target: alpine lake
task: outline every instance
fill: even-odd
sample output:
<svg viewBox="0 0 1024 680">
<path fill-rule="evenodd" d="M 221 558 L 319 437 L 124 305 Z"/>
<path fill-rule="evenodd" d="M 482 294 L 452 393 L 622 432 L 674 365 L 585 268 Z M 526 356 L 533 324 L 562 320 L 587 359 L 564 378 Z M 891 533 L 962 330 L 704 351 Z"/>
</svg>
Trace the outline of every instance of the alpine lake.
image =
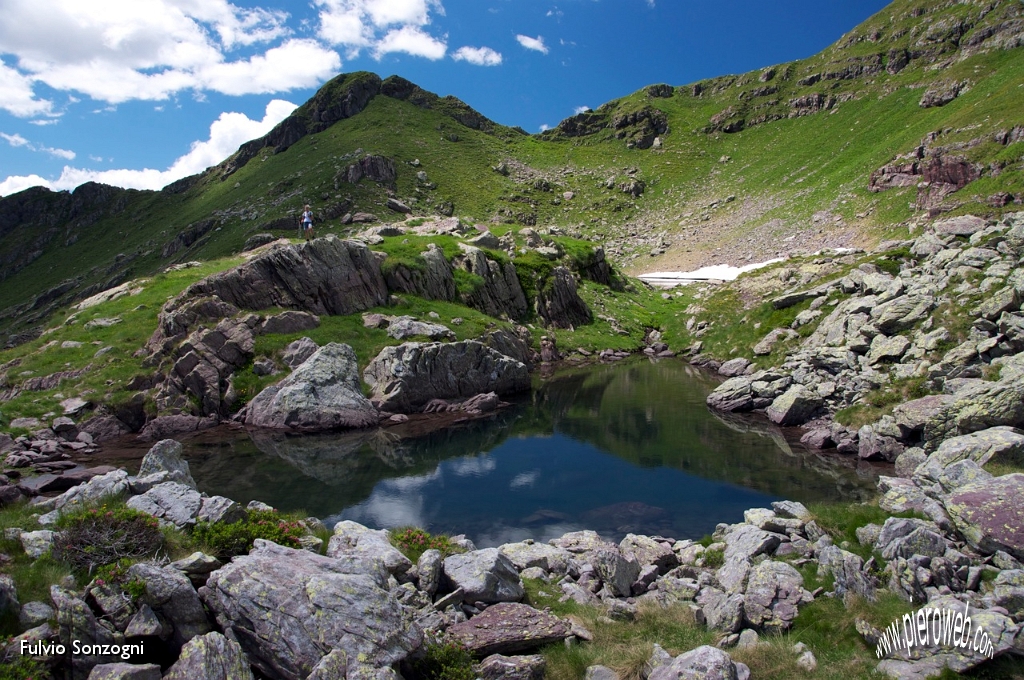
<svg viewBox="0 0 1024 680">
<path fill-rule="evenodd" d="M 742 521 L 744 510 L 784 499 L 805 502 L 851 502 L 872 497 L 878 474 L 886 468 L 858 461 L 857 457 L 811 451 L 766 420 L 713 413 L 704 404 L 717 379 L 680 361 L 635 359 L 613 364 L 581 367 L 534 379 L 534 388 L 491 415 L 422 430 L 408 424 L 374 430 L 308 435 L 220 427 L 183 440 L 186 456 L 200 491 L 245 503 L 257 499 L 284 511 L 303 510 L 329 525 L 347 518 L 373 528 L 420 527 L 434 533 L 465 534 L 480 548 L 531 538 L 541 542 L 574 530 L 591 529 L 616 542 L 628 533 L 697 539 L 714 531 L 717 523 Z"/>
</svg>

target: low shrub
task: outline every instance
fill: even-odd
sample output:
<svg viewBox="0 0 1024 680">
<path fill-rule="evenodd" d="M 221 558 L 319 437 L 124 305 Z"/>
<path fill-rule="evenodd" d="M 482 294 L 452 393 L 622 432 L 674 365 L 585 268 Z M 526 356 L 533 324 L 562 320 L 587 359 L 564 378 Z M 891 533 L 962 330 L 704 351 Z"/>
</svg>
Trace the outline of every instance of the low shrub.
<svg viewBox="0 0 1024 680">
<path fill-rule="evenodd" d="M 444 642 L 432 640 L 426 644 L 424 656 L 411 664 L 411 671 L 409 675 L 412 680 L 473 680 L 476 676 L 472 668 L 473 660 L 471 655 L 466 649 L 454 642 Z"/>
<path fill-rule="evenodd" d="M 58 532 L 55 537 L 51 551 L 55 560 L 66 563 L 76 570 L 90 574 L 99 567 L 123 560 L 139 559 L 155 555 L 163 546 L 163 535 L 156 519 L 145 513 L 123 506 L 105 506 L 64 514 L 57 522 Z"/>
<path fill-rule="evenodd" d="M 391 543 L 410 559 L 414 564 L 427 549 L 436 549 L 441 552 L 442 558 L 450 555 L 463 552 L 462 548 L 451 543 L 449 536 L 441 534 L 433 535 L 420 528 L 412 527 L 406 527 L 389 531 Z"/>
<path fill-rule="evenodd" d="M 298 548 L 300 544 L 299 539 L 306 534 L 306 528 L 297 520 L 290 520 L 282 517 L 274 510 L 248 510 L 246 518 L 233 523 L 198 522 L 192 531 L 193 539 L 204 545 L 208 551 L 222 561 L 228 561 L 234 556 L 246 554 L 251 550 L 253 543 L 256 539 L 265 539 L 281 545 Z"/>
</svg>

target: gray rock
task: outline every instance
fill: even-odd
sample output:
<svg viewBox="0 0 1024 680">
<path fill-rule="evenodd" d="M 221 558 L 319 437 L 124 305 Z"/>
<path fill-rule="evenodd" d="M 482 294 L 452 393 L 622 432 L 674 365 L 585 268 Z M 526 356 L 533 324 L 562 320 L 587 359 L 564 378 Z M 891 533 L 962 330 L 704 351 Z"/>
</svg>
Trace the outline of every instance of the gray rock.
<svg viewBox="0 0 1024 680">
<path fill-rule="evenodd" d="M 584 680 L 619 680 L 620 676 L 613 670 L 605 666 L 599 665 L 588 666 L 585 672 Z"/>
<path fill-rule="evenodd" d="M 483 283 L 463 298 L 469 306 L 488 315 L 498 318 L 505 317 L 517 320 L 525 318 L 529 308 L 525 295 L 516 273 L 514 265 L 510 262 L 502 264 L 488 258 L 482 250 L 468 245 L 459 245 L 465 254 L 456 260 L 457 265 L 464 270 L 483 278 Z"/>
<path fill-rule="evenodd" d="M 888 561 L 896 557 L 909 558 L 914 555 L 921 555 L 937 557 L 943 555 L 946 550 L 946 543 L 938 529 L 934 524 L 919 519 L 890 517 L 886 520 L 875 546 Z"/>
<path fill-rule="evenodd" d="M 752 526 L 744 524 L 739 526 L 727 534 L 725 538 L 726 547 L 724 553 L 725 560 L 727 561 L 736 557 L 742 557 L 748 560 L 758 555 L 771 554 L 778 546 L 783 538 L 779 535 L 764 531 Z"/>
<path fill-rule="evenodd" d="M 419 575 L 419 589 L 427 593 L 430 597 L 434 597 L 440 584 L 442 573 L 443 560 L 440 551 L 433 549 L 428 549 L 422 553 L 417 563 L 417 571 Z"/>
<path fill-rule="evenodd" d="M 169 623 L 172 629 L 169 641 L 174 649 L 180 649 L 183 645 L 194 637 L 208 633 L 212 628 L 196 591 L 187 577 L 175 569 L 161 567 L 148 563 L 138 563 L 128 568 L 128 577 L 140 580 L 145 587 L 145 593 L 140 599 L 141 603 L 149 606 L 158 617 Z"/>
<path fill-rule="evenodd" d="M 222 496 L 203 497 L 196 521 L 231 523 L 246 519 L 246 511 L 241 505 L 232 500 Z"/>
<path fill-rule="evenodd" d="M 293 369 L 299 366 L 315 353 L 319 347 L 314 341 L 307 337 L 303 337 L 288 344 L 282 352 L 282 361 L 291 368 Z"/>
<path fill-rule="evenodd" d="M 12 578 L 5 574 L 0 574 L 0 616 L 5 616 L 9 614 L 18 614 L 22 610 L 18 600 L 16 586 Z"/>
<path fill-rule="evenodd" d="M 632 584 L 637 580 L 641 569 L 635 559 L 623 555 L 615 546 L 598 548 L 586 553 L 586 559 L 592 565 L 598 577 L 610 590 L 615 597 L 628 597 L 631 593 Z"/>
<path fill-rule="evenodd" d="M 870 347 L 867 354 L 867 360 L 869 365 L 874 365 L 886 362 L 890 363 L 899 361 L 911 346 L 910 342 L 906 337 L 898 335 L 890 337 L 879 334 L 872 339 Z"/>
<path fill-rule="evenodd" d="M 806 507 L 802 503 L 786 500 L 780 501 L 772 502 L 772 508 L 779 517 L 799 520 L 803 522 L 810 521 L 813 517 Z"/>
<path fill-rule="evenodd" d="M 464 341 L 453 343 L 408 343 L 395 347 L 386 347 L 368 366 L 362 374 L 372 390 L 371 399 L 383 410 L 395 412 L 415 412 L 433 399 L 456 399 L 470 397 L 480 393 L 493 392 L 502 395 L 528 389 L 530 382 L 528 370 L 525 365 L 476 341 Z"/>
<path fill-rule="evenodd" d="M 817 556 L 820 571 L 824 573 L 831 573 L 834 578 L 836 594 L 844 597 L 848 594 L 857 595 L 869 601 L 875 601 L 880 584 L 877 578 L 865 571 L 863 559 L 857 555 L 841 549 L 833 545 L 828 545 L 818 551 Z M 865 535 L 865 540 L 871 537 Z"/>
<path fill-rule="evenodd" d="M 181 306 L 185 301 L 203 297 L 214 296 L 241 309 L 257 310 L 279 307 L 321 314 L 345 315 L 382 305 L 387 301 L 387 290 L 378 262 L 365 244 L 355 241 L 344 241 L 329 235 L 308 243 L 274 248 L 233 269 L 213 275 L 189 287 L 171 305 L 172 309 Z"/>
<path fill-rule="evenodd" d="M 216 557 L 197 551 L 182 559 L 169 563 L 167 567 L 183 572 L 190 580 L 195 585 L 198 581 L 200 585 L 205 582 L 209 574 L 222 566 L 222 564 Z"/>
<path fill-rule="evenodd" d="M 419 336 L 426 336 L 430 341 L 449 340 L 454 340 L 456 335 L 444 325 L 419 321 L 410 316 L 401 316 L 393 319 L 388 326 L 387 333 L 390 337 L 403 341 Z"/>
<path fill-rule="evenodd" d="M 50 595 L 56 609 L 60 643 L 70 650 L 76 641 L 81 646 L 108 645 L 115 643 L 116 639 L 113 631 L 99 622 L 89 606 L 73 592 L 56 585 L 50 587 Z M 116 657 L 78 654 L 72 655 L 70 661 L 71 671 L 70 676 L 75 680 L 87 678 L 93 667 L 102 663 L 117 662 Z"/>
<path fill-rule="evenodd" d="M 423 266 L 409 267 L 402 264 L 388 268 L 384 274 L 389 290 L 396 293 L 407 293 L 430 300 L 440 300 L 451 301 L 455 299 L 457 292 L 452 267 L 441 249 L 434 244 L 428 244 L 428 250 L 419 254 Z"/>
<path fill-rule="evenodd" d="M 714 574 L 718 582 L 728 594 L 741 594 L 745 591 L 751 566 L 749 560 L 741 556 L 736 556 L 726 561 Z"/>
<path fill-rule="evenodd" d="M 511 654 L 535 649 L 551 643 L 560 641 L 569 636 L 571 628 L 568 623 L 548 613 L 537 610 L 525 604 L 505 602 L 493 605 L 469 620 L 450 627 L 447 632 L 449 637 L 478 657 L 494 654 Z"/>
<path fill-rule="evenodd" d="M 127 638 L 140 637 L 158 637 L 164 640 L 168 639 L 171 632 L 171 625 L 164 626 L 149 605 L 142 603 L 124 631 Z"/>
<path fill-rule="evenodd" d="M 116 470 L 94 478 L 83 484 L 72 488 L 60 495 L 37 505 L 42 510 L 52 511 L 40 517 L 40 524 L 49 525 L 56 521 L 59 509 L 68 512 L 100 501 L 107 497 L 120 496 L 128 491 L 128 473 L 123 470 Z"/>
<path fill-rule="evenodd" d="M 529 541 L 524 542 L 505 544 L 499 547 L 499 551 L 511 560 L 517 570 L 521 571 L 533 567 L 538 567 L 546 572 L 560 575 L 564 575 L 568 570 L 572 555 L 568 550 L 550 545 Z"/>
<path fill-rule="evenodd" d="M 23 549 L 28 556 L 34 558 L 38 558 L 50 551 L 54 538 L 54 532 L 47 530 L 38 530 L 29 532 L 21 532 L 19 539 Z"/>
<path fill-rule="evenodd" d="M 767 417 L 773 422 L 782 426 L 793 426 L 805 423 L 823 406 L 823 400 L 819 395 L 798 384 L 794 384 L 783 394 L 776 398 L 766 410 Z"/>
<path fill-rule="evenodd" d="M 55 618 L 55 610 L 49 605 L 43 602 L 35 601 L 22 604 L 18 617 L 19 625 L 25 630 L 37 627 Z M 5 607 L 0 602 L 0 612 L 5 611 Z M 0 593 L 0 599 L 5 597 Z M 8 603 L 10 599 L 8 595 Z"/>
<path fill-rule="evenodd" d="M 168 481 L 174 481 L 196 490 L 196 484 L 190 473 L 188 464 L 182 456 L 182 444 L 172 439 L 167 439 L 157 442 L 145 455 L 140 466 L 138 477 L 143 477 L 165 471 L 168 475 Z"/>
<path fill-rule="evenodd" d="M 1024 473 L 1014 473 L 981 481 L 965 486 L 943 500 L 944 506 L 961 534 L 969 545 L 985 554 L 989 554 L 1001 550 L 1020 560 L 1024 560 L 1024 505 L 1019 501 L 1024 495 Z"/>
<path fill-rule="evenodd" d="M 703 588 L 698 596 L 697 601 L 701 608 L 707 627 L 729 633 L 734 633 L 740 630 L 744 616 L 744 597 L 740 594 L 728 594 L 713 588 Z"/>
<path fill-rule="evenodd" d="M 316 315 L 301 311 L 290 310 L 266 318 L 259 326 L 260 334 L 292 334 L 320 327 L 320 320 Z"/>
<path fill-rule="evenodd" d="M 445 581 L 452 591 L 461 587 L 465 593 L 464 600 L 471 602 L 479 601 L 486 603 L 519 602 L 525 594 L 521 580 L 511 560 L 494 547 L 450 556 L 443 560 L 443 570 Z"/>
<path fill-rule="evenodd" d="M 932 225 L 936 234 L 944 234 L 960 236 L 969 236 L 985 228 L 988 223 L 984 218 L 970 215 L 965 215 L 937 221 Z"/>
<path fill-rule="evenodd" d="M 945 492 L 949 494 L 970 485 L 990 480 L 994 477 L 972 460 L 963 460 L 952 464 L 944 468 L 936 480 Z"/>
<path fill-rule="evenodd" d="M 575 276 L 565 267 L 559 266 L 554 268 L 546 283 L 538 290 L 535 305 L 537 313 L 549 327 L 571 329 L 581 325 L 589 324 L 592 320 L 592 313 L 587 305 L 578 294 Z"/>
<path fill-rule="evenodd" d="M 185 644 L 178 659 L 163 676 L 164 680 L 195 680 L 199 678 L 206 680 L 253 680 L 253 675 L 246 657 L 239 643 L 217 632 L 212 632 L 196 637 Z"/>
<path fill-rule="evenodd" d="M 167 482 L 158 484 L 142 495 L 134 496 L 127 501 L 126 506 L 141 511 L 181 529 L 195 524 L 202 502 L 200 494 L 195 490 L 177 482 Z"/>
<path fill-rule="evenodd" d="M 354 351 L 346 344 L 330 343 L 322 347 L 278 384 L 266 388 L 252 400 L 247 409 L 246 424 L 281 429 L 287 428 L 309 431 L 364 427 L 378 423 L 377 409 L 363 396 L 358 375 L 358 364 Z"/>
<path fill-rule="evenodd" d="M 901 477 L 908 478 L 912 476 L 914 472 L 921 464 L 925 462 L 928 456 L 922 448 L 914 447 L 905 450 L 897 456 L 895 463 L 895 470 L 897 475 Z"/>
<path fill-rule="evenodd" d="M 158 664 L 133 664 L 121 662 L 108 664 L 101 664 L 93 667 L 88 676 L 88 680 L 161 680 L 161 670 Z M 198 678 L 207 676 L 194 676 Z"/>
<path fill-rule="evenodd" d="M 718 374 L 728 377 L 733 377 L 747 373 L 747 368 L 751 365 L 750 361 L 741 357 L 726 361 L 718 369 Z"/>
<path fill-rule="evenodd" d="M 678 558 L 670 546 L 665 543 L 661 543 L 649 537 L 630 533 L 625 536 L 619 544 L 619 550 L 626 559 L 632 558 L 641 566 L 654 565 L 660 575 L 679 565 Z"/>
<path fill-rule="evenodd" d="M 744 620 L 752 626 L 772 634 L 779 634 L 789 629 L 797 615 L 799 605 L 812 601 L 810 594 L 803 589 L 803 578 L 797 570 L 787 563 L 767 560 L 753 567 L 748 577 L 743 607 L 744 611 Z"/>
<path fill-rule="evenodd" d="M 658 667 L 651 674 L 647 680 L 746 680 L 749 676 L 749 669 L 743 664 L 733 662 L 727 653 L 715 647 L 704 645 L 676 657 L 671 664 Z"/>
<path fill-rule="evenodd" d="M 755 398 L 753 387 L 755 376 L 747 376 L 743 375 L 731 378 L 717 386 L 706 398 L 707 406 L 717 410 L 731 412 L 739 412 L 748 411 L 754 408 Z"/>
<path fill-rule="evenodd" d="M 545 674 L 546 664 L 544 657 L 540 655 L 525 655 L 509 656 L 494 654 L 485 658 L 475 669 L 477 677 L 487 680 L 543 680 Z"/>
<path fill-rule="evenodd" d="M 388 572 L 400 579 L 414 566 L 407 557 L 391 544 L 386 530 L 372 530 L 353 521 L 343 520 L 335 525 L 327 550 L 327 556 L 334 558 L 349 556 L 363 558 L 381 563 Z"/>
<path fill-rule="evenodd" d="M 269 678 L 295 680 L 308 676 L 321 659 L 333 649 L 341 649 L 352 659 L 363 655 L 381 667 L 397 663 L 422 644 L 422 633 L 417 625 L 406 620 L 394 596 L 383 589 L 387 582 L 385 572 L 366 560 L 357 558 L 334 559 L 257 540 L 249 555 L 239 557 L 213 574 L 199 593 L 227 636 L 237 640 L 253 666 Z"/>
<path fill-rule="evenodd" d="M 873 325 L 882 333 L 889 335 L 913 328 L 927 317 L 935 306 L 934 298 L 923 295 L 911 295 L 907 294 L 881 304 L 872 309 L 870 314 Z"/>
<path fill-rule="evenodd" d="M 930 455 L 928 461 L 929 468 L 934 466 L 940 469 L 960 460 L 972 460 L 982 467 L 991 460 L 998 462 L 1019 465 L 1024 464 L 1024 432 L 1013 427 L 1000 426 L 978 431 L 944 440 L 935 452 Z"/>
<path fill-rule="evenodd" d="M 770 355 L 777 343 L 781 342 L 799 337 L 797 332 L 788 328 L 778 328 L 771 331 L 753 347 L 753 354 L 759 356 Z"/>
</svg>

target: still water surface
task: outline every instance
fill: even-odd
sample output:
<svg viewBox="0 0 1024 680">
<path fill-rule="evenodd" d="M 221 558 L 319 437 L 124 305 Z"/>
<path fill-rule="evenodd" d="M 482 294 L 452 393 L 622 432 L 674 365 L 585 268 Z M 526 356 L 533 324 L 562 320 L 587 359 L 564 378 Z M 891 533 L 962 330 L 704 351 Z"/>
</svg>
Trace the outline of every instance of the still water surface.
<svg viewBox="0 0 1024 680">
<path fill-rule="evenodd" d="M 282 510 L 304 509 L 329 524 L 347 518 L 377 529 L 413 525 L 435 532 L 466 533 L 480 548 L 527 538 L 545 540 L 573 530 L 593 529 L 616 541 L 629 532 L 695 539 L 713 531 L 718 522 L 740 522 L 744 510 L 785 498 L 805 502 L 855 500 L 872 496 L 878 469 L 847 457 L 812 453 L 786 440 L 781 431 L 764 421 L 716 415 L 703 402 L 716 381 L 679 361 L 658 361 L 638 361 L 578 369 L 547 380 L 526 397 L 493 416 L 419 436 L 399 436 L 394 429 L 325 435 L 299 435 L 240 431 L 196 438 L 186 443 L 186 454 L 200 490 L 246 502 L 257 498 Z"/>
</svg>

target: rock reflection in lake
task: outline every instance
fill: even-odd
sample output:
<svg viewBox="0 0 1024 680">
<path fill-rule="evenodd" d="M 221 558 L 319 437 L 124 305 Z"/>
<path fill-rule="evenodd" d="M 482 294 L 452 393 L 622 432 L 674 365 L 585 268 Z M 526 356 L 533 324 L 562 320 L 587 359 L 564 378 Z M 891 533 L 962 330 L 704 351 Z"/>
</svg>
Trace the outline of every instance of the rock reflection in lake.
<svg viewBox="0 0 1024 680">
<path fill-rule="evenodd" d="M 526 398 L 484 419 L 462 422 L 424 433 L 417 423 L 392 428 L 323 435 L 233 431 L 202 435 L 187 442 L 189 460 L 201 490 L 245 502 L 257 498 L 285 510 L 301 508 L 330 522 L 348 518 L 375 527 L 415 525 L 434 531 L 465 533 L 482 547 L 530 537 L 541 541 L 577 529 L 594 529 L 615 540 L 630 532 L 696 538 L 712 531 L 717 523 L 740 521 L 743 510 L 786 497 L 804 502 L 863 499 L 874 492 L 875 468 L 857 463 L 855 458 L 809 452 L 767 421 L 710 413 L 703 401 L 716 382 L 679 361 L 637 362 L 573 370 L 549 379 Z"/>
</svg>

